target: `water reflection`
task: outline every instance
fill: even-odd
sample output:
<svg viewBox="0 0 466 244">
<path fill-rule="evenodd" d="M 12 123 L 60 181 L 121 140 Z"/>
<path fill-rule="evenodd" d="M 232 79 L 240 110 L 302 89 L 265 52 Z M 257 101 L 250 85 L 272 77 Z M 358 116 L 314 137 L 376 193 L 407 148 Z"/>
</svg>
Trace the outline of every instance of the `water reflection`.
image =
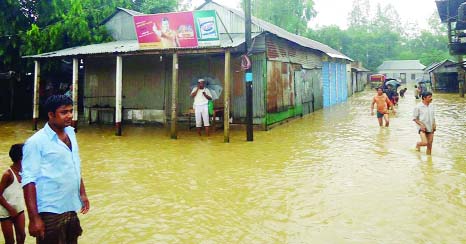
<svg viewBox="0 0 466 244">
<path fill-rule="evenodd" d="M 223 134 L 219 131 L 209 138 L 197 137 L 194 132 L 180 131 L 179 140 L 171 140 L 164 129 L 148 127 L 124 127 L 124 137 L 115 137 L 113 128 L 106 126 L 83 126 L 78 134 L 83 162 L 83 171 L 91 204 L 91 213 L 81 217 L 85 232 L 80 243 L 427 243 L 466 243 L 466 172 L 464 148 L 466 141 L 465 119 L 466 101 L 454 95 L 434 94 L 434 102 L 437 107 L 438 131 L 435 136 L 432 157 L 413 150 L 418 137 L 411 117 L 412 109 L 416 102 L 408 90 L 406 98 L 400 100 L 397 114 L 391 117 L 389 128 L 380 128 L 375 117 L 371 117 L 369 111 L 372 92 L 358 94 L 343 105 L 321 111 L 268 131 L 256 132 L 254 143 L 245 142 L 245 131 L 233 130 L 230 144 L 223 144 Z M 7 152 L 11 144 L 22 141 L 32 134 L 30 123 L 0 122 L 0 162 L 4 169 L 9 163 Z M 33 243 L 32 238 L 28 237 L 27 243 Z"/>
</svg>

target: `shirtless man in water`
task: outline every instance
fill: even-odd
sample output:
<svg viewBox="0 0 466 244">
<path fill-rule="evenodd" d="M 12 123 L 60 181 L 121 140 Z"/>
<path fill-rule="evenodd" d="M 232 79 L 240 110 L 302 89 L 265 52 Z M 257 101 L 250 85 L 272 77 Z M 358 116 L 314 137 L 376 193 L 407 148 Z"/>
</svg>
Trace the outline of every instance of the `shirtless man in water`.
<svg viewBox="0 0 466 244">
<path fill-rule="evenodd" d="M 396 112 L 394 107 L 392 103 L 390 101 L 387 95 L 383 93 L 383 89 L 381 87 L 377 88 L 377 93 L 373 98 L 371 105 L 371 114 L 373 117 L 374 113 L 374 104 L 377 104 L 377 117 L 379 124 L 382 128 L 383 122 L 382 117 L 385 121 L 385 126 L 388 127 L 389 125 L 389 117 L 388 106 L 392 106 L 390 107 L 392 108 L 394 113 Z"/>
</svg>

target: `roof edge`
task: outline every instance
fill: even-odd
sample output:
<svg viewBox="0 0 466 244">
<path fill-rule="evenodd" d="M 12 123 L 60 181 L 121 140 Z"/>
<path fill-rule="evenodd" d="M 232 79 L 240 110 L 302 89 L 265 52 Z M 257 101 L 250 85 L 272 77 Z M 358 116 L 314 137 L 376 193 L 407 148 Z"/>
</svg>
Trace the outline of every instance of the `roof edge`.
<svg viewBox="0 0 466 244">
<path fill-rule="evenodd" d="M 347 60 L 352 62 L 354 60 L 347 56 L 341 53 L 329 46 L 323 43 L 310 39 L 306 37 L 297 35 L 290 32 L 278 26 L 261 19 L 251 15 L 251 20 L 253 24 L 266 31 L 273 34 L 304 47 L 316 50 L 324 53 L 332 58 L 338 58 Z M 240 10 L 228 7 L 220 4 L 212 0 L 208 0 L 196 9 L 200 9 L 210 3 L 214 4 L 223 8 L 239 16 L 240 18 L 245 19 L 244 12 Z M 336 52 L 330 52 L 327 50 L 320 49 L 307 46 L 305 44 L 301 43 L 297 40 L 291 40 L 284 35 L 284 34 L 279 32 L 285 32 L 285 33 L 298 39 L 306 39 L 304 40 L 317 43 L 331 50 Z M 270 25 L 274 27 L 279 29 L 281 31 L 274 31 L 266 25 Z"/>
</svg>

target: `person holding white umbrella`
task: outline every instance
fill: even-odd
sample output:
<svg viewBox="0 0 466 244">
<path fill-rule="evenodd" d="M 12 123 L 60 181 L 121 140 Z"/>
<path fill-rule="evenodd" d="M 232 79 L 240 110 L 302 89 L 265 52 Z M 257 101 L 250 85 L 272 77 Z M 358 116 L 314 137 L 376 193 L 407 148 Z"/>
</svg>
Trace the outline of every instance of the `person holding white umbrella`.
<svg viewBox="0 0 466 244">
<path fill-rule="evenodd" d="M 190 96 L 194 98 L 193 108 L 195 112 L 195 116 L 197 132 L 200 136 L 201 134 L 202 123 L 204 124 L 206 135 L 209 136 L 209 128 L 210 124 L 209 121 L 208 104 L 209 100 L 212 100 L 212 95 L 209 89 L 205 87 L 205 80 L 201 78 L 202 79 L 198 79 L 197 86 L 192 89 Z"/>
</svg>

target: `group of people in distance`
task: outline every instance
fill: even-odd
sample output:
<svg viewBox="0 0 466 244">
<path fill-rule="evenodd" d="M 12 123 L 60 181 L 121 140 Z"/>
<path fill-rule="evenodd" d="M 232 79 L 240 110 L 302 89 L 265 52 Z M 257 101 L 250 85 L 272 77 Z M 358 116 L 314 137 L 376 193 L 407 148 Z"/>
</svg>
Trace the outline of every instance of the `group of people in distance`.
<svg viewBox="0 0 466 244">
<path fill-rule="evenodd" d="M 414 107 L 413 114 L 413 120 L 417 126 L 418 132 L 420 136 L 420 141 L 416 143 L 416 150 L 419 151 L 421 147 L 426 147 L 426 154 L 431 156 L 434 133 L 436 131 L 435 112 L 434 106 L 432 104 L 432 93 L 426 90 L 420 94 L 421 102 Z M 382 87 L 377 87 L 377 94 L 373 97 L 371 105 L 371 115 L 374 116 L 374 105 L 378 106 L 377 107 L 376 115 L 378 120 L 379 126 L 383 127 L 383 121 L 385 121 L 385 127 L 389 127 L 389 109 L 396 113 L 395 107 L 383 90 Z M 403 95 L 404 98 L 404 92 Z"/>
</svg>

